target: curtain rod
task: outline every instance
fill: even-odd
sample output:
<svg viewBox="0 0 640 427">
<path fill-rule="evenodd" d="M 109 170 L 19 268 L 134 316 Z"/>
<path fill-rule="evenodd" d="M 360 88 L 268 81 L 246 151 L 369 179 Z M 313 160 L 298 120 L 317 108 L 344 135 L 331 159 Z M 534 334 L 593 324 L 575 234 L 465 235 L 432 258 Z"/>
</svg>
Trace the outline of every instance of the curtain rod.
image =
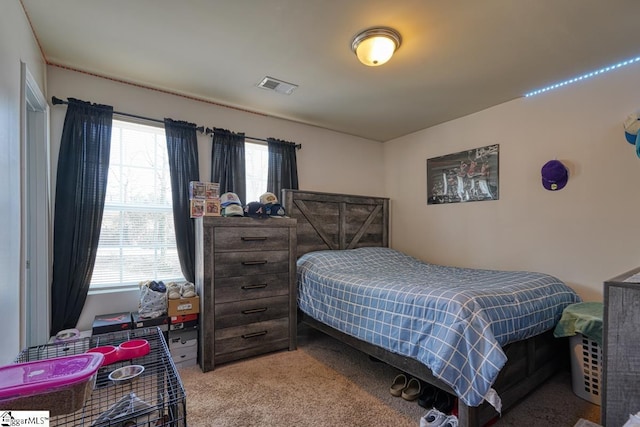
<svg viewBox="0 0 640 427">
<path fill-rule="evenodd" d="M 249 139 L 259 141 L 268 142 L 267 139 L 245 136 L 245 139 Z M 207 127 L 205 131 L 206 134 L 209 135 L 213 133 L 214 133 L 214 129 L 209 128 Z M 296 149 L 301 149 L 303 145 L 299 144 L 295 144 Z M 232 132 L 224 130 L 222 132 L 231 134 Z"/>
<path fill-rule="evenodd" d="M 164 120 L 161 120 L 133 114 L 126 113 L 115 111 L 113 111 L 113 114 L 135 118 L 164 124 Z M 53 96 L 52 99 L 52 104 L 55 105 L 64 104 L 68 106 L 69 102 Z M 202 133 L 206 133 L 207 136 L 215 131 L 207 127 L 205 131 L 204 125 L 196 128 L 196 130 Z M 248 139 L 266 142 L 268 141 L 265 139 L 245 136 L 245 139 Z M 295 144 L 296 149 L 301 149 L 302 145 L 300 144 Z"/>
<path fill-rule="evenodd" d="M 115 111 L 113 111 L 113 114 L 135 118 L 165 124 L 164 120 L 161 120 L 153 118 L 137 115 L 126 113 Z M 52 99 L 52 104 L 55 105 L 64 104 L 68 106 L 69 102 L 53 96 Z M 204 126 L 199 126 L 201 127 L 196 127 L 196 130 L 202 133 L 205 131 Z"/>
</svg>

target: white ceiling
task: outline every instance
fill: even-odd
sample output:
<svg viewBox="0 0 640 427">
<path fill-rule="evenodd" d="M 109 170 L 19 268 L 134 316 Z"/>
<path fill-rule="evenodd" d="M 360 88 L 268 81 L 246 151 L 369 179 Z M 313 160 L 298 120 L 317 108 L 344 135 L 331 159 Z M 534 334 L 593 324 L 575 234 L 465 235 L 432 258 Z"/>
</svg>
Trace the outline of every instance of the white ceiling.
<svg viewBox="0 0 640 427">
<path fill-rule="evenodd" d="M 363 137 L 383 142 L 523 96 L 527 92 L 640 55 L 640 1 L 634 0 L 184 0 L 21 0 L 48 62 L 109 77 Z M 379 25 L 393 27 L 402 34 L 402 45 L 390 62 L 378 68 L 361 65 L 350 49 L 351 40 L 360 30 Z M 293 95 L 283 95 L 256 87 L 265 75 L 299 85 Z"/>
</svg>

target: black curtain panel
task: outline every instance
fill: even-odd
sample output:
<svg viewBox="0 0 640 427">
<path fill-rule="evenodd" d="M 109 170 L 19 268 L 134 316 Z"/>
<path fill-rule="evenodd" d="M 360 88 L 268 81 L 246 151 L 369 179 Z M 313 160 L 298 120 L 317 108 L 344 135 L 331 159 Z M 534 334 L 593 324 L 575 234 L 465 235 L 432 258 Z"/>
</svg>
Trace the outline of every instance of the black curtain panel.
<svg viewBox="0 0 640 427">
<path fill-rule="evenodd" d="M 296 145 L 297 144 L 272 138 L 267 138 L 268 150 L 268 172 L 267 191 L 275 194 L 281 199 L 281 189 L 299 189 L 297 168 L 296 151 Z"/>
<path fill-rule="evenodd" d="M 110 151 L 113 110 L 112 106 L 100 105 L 69 98 L 60 145 L 57 170 L 55 205 L 53 255 L 53 276 L 51 292 L 52 320 L 51 327 L 51 336 L 64 329 L 75 328 L 83 308 L 89 288 L 98 246 L 106 193 Z"/>
<path fill-rule="evenodd" d="M 191 123 L 169 119 L 165 119 L 165 128 L 172 189 L 174 226 L 177 248 L 182 271 L 186 280 L 193 283 L 195 279 L 195 234 L 194 223 L 190 216 L 189 185 L 191 181 L 199 181 L 199 172 L 196 125 Z"/>
<path fill-rule="evenodd" d="M 242 203 L 247 203 L 246 196 L 245 133 L 235 133 L 224 129 L 214 128 L 212 150 L 212 159 L 211 182 L 219 183 L 220 187 L 220 193 L 233 192 L 237 194 Z"/>
</svg>

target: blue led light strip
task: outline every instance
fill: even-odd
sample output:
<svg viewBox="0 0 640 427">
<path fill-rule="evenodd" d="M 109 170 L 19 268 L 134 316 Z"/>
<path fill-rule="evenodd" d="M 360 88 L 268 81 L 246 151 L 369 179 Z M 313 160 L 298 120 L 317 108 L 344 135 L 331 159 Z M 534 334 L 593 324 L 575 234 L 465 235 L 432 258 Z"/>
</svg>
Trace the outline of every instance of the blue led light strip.
<svg viewBox="0 0 640 427">
<path fill-rule="evenodd" d="M 568 85 L 585 79 L 617 69 L 640 61 L 640 56 L 635 58 L 624 61 L 617 64 L 600 69 L 599 70 L 582 75 L 547 87 L 530 92 L 523 96 L 528 97 L 536 95 Z"/>
</svg>

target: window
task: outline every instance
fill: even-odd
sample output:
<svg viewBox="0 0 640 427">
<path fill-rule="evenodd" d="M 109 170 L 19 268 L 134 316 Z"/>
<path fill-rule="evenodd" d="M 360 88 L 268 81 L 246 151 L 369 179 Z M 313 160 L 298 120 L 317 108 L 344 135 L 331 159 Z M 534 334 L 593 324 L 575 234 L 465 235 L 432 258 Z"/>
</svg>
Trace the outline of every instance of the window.
<svg viewBox="0 0 640 427">
<path fill-rule="evenodd" d="M 246 204 L 253 201 L 259 201 L 260 196 L 267 191 L 268 165 L 268 148 L 267 144 L 251 143 L 245 141 L 246 193 L 247 200 L 242 202 Z"/>
<path fill-rule="evenodd" d="M 113 120 L 110 160 L 105 205 L 95 265 L 91 281 L 91 290 L 106 290 L 130 288 L 145 280 L 184 281 L 180 266 L 175 240 L 172 207 L 172 194 L 164 128 Z"/>
</svg>

